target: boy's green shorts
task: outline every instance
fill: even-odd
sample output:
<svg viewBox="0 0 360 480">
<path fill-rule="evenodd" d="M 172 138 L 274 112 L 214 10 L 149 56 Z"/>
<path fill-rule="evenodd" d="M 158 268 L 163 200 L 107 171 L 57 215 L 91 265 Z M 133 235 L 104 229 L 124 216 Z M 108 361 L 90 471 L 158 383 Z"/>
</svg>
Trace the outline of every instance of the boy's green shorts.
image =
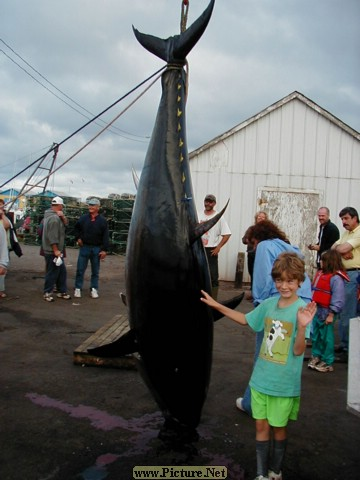
<svg viewBox="0 0 360 480">
<path fill-rule="evenodd" d="M 274 427 L 283 427 L 287 425 L 289 420 L 297 420 L 300 406 L 300 397 L 281 397 L 273 396 L 261 393 L 251 387 L 251 401 L 252 415 L 254 419 L 264 419 L 268 420 L 269 424 Z"/>
</svg>

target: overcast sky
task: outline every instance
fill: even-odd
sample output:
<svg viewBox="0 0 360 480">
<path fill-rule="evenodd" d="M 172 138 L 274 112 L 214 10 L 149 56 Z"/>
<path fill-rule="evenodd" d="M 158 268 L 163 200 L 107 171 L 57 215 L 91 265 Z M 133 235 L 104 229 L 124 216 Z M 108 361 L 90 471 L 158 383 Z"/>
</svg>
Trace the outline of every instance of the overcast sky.
<svg viewBox="0 0 360 480">
<path fill-rule="evenodd" d="M 5 183 L 40 157 L 55 143 L 60 143 L 163 66 L 163 62 L 145 50 L 136 40 L 132 30 L 132 25 L 142 32 L 165 38 L 180 32 L 181 0 L 64 0 L 57 2 L 50 0 L 2 0 L 0 8 L 0 185 Z M 300 92 L 356 130 L 360 132 L 360 0 L 217 0 L 208 29 L 188 57 L 190 71 L 187 110 L 187 139 L 190 152 L 296 90 Z M 161 86 L 158 80 L 146 93 L 133 103 L 144 90 L 145 85 L 100 118 L 109 121 L 125 110 L 116 123 L 62 167 L 49 181 L 48 188 L 83 200 L 90 195 L 106 197 L 111 193 L 136 193 L 131 172 L 132 166 L 140 174 L 151 134 L 161 93 Z M 103 123 L 98 120 L 61 145 L 56 162 L 56 168 L 70 158 L 103 128 Z M 189 0 L 188 27 L 201 14 L 209 0 Z M 35 170 L 35 165 L 1 188 L 22 188 Z M 37 181 L 43 177 L 45 171 L 37 170 Z M 50 168 L 51 154 L 42 166 Z"/>
</svg>

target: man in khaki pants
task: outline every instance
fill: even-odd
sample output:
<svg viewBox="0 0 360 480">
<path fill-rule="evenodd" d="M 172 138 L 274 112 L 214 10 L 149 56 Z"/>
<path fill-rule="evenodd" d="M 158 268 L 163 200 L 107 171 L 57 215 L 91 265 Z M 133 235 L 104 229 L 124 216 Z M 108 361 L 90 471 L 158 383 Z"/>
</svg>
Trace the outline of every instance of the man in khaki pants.
<svg viewBox="0 0 360 480">
<path fill-rule="evenodd" d="M 359 216 L 357 210 L 352 207 L 344 207 L 339 214 L 345 231 L 342 235 L 339 240 L 335 242 L 332 248 L 339 252 L 342 257 L 342 262 L 351 281 L 345 282 L 345 304 L 339 316 L 339 323 L 340 345 L 334 348 L 339 355 L 335 360 L 347 363 L 348 357 L 349 331 L 349 323 L 351 319 L 357 317 L 358 289 L 357 279 L 360 273 L 360 231 Z"/>
</svg>

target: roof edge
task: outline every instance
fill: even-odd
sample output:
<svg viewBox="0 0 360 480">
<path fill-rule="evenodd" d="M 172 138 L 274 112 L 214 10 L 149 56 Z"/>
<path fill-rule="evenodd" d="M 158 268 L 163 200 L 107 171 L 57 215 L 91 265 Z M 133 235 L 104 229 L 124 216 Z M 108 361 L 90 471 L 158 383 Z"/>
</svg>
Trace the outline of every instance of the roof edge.
<svg viewBox="0 0 360 480">
<path fill-rule="evenodd" d="M 190 159 L 218 143 L 223 141 L 230 136 L 267 115 L 286 104 L 295 99 L 297 99 L 304 103 L 309 107 L 348 133 L 355 138 L 360 141 L 360 133 L 345 123 L 325 109 L 321 107 L 310 99 L 298 91 L 294 91 L 285 97 L 279 100 L 258 113 L 218 136 L 194 150 L 189 155 Z"/>
</svg>

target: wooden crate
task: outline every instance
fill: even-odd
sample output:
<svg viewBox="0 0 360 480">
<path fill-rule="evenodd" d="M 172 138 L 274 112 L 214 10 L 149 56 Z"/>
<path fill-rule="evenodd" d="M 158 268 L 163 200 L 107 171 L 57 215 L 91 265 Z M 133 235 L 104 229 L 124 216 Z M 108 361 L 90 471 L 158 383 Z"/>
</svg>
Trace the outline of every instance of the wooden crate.
<svg viewBox="0 0 360 480">
<path fill-rule="evenodd" d="M 98 347 L 113 342 L 123 335 L 128 332 L 130 328 L 127 317 L 123 315 L 115 315 L 112 319 L 93 334 L 78 347 L 76 349 L 73 353 L 73 361 L 75 365 L 121 368 L 132 369 L 136 369 L 136 358 L 131 354 L 119 357 L 109 358 L 102 358 L 88 353 L 88 348 Z"/>
</svg>

